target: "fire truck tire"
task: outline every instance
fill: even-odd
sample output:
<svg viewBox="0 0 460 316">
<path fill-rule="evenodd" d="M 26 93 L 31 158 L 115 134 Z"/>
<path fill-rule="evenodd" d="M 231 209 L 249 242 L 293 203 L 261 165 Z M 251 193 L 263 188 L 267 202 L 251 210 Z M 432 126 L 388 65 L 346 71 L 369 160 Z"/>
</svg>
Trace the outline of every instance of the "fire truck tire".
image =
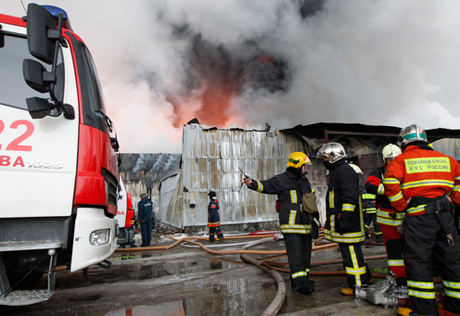
<svg viewBox="0 0 460 316">
<path fill-rule="evenodd" d="M 41 279 L 45 271 L 48 261 L 44 260 L 40 263 L 41 259 L 46 252 L 38 251 L 33 252 L 22 252 L 10 253 L 4 256 L 5 266 L 7 273 L 10 286 L 13 290 L 23 290 L 34 289 Z"/>
</svg>

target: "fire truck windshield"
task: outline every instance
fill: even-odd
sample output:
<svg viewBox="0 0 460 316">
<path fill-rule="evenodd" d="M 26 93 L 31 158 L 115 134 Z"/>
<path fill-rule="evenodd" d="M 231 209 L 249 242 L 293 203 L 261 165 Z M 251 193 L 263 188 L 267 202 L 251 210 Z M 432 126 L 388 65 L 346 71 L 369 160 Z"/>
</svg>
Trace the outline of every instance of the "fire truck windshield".
<svg viewBox="0 0 460 316">
<path fill-rule="evenodd" d="M 22 63 L 24 59 L 35 59 L 28 53 L 27 38 L 8 35 L 4 35 L 4 46 L 0 48 L 0 69 L 3 69 L 0 73 L 0 104 L 27 110 L 26 98 L 33 97 L 43 97 L 44 95 L 34 90 L 27 85 L 23 77 Z M 50 71 L 49 66 L 46 66 L 48 71 Z"/>
</svg>

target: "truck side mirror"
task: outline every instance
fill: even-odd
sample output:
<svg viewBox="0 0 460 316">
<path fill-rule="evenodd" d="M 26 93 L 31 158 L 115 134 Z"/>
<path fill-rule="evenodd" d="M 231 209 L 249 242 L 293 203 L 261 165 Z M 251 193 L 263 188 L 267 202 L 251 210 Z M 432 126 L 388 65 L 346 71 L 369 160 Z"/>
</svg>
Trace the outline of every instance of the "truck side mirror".
<svg viewBox="0 0 460 316">
<path fill-rule="evenodd" d="M 45 93 L 49 91 L 50 83 L 55 82 L 56 77 L 53 73 L 47 72 L 46 68 L 40 63 L 34 60 L 28 59 L 23 60 L 23 75 L 26 82 L 30 87 L 37 91 L 41 93 Z"/>
<path fill-rule="evenodd" d="M 56 21 L 50 13 L 43 7 L 33 3 L 28 5 L 27 18 L 27 32 L 28 36 L 27 39 L 30 53 L 35 57 L 48 64 L 53 64 L 56 41 Z"/>
<path fill-rule="evenodd" d="M 46 116 L 51 114 L 51 107 L 46 99 L 42 98 L 35 97 L 31 97 L 26 99 L 28 110 L 30 114 L 33 119 L 40 119 L 46 117 Z"/>
</svg>

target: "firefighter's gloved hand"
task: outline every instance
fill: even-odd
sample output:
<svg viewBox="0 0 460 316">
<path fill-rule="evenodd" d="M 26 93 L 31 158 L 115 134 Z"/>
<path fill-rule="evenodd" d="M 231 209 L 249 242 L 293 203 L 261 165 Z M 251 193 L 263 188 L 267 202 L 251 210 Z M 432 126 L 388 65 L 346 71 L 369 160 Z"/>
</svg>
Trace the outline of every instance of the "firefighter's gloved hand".
<svg viewBox="0 0 460 316">
<path fill-rule="evenodd" d="M 318 218 L 314 216 L 311 222 L 311 233 L 310 233 L 313 239 L 317 239 L 319 236 L 319 229 L 320 223 Z"/>
<path fill-rule="evenodd" d="M 338 227 L 337 231 L 341 234 L 343 234 L 351 231 L 351 218 L 348 217 L 350 216 L 343 216 L 343 212 L 338 215 Z"/>
</svg>

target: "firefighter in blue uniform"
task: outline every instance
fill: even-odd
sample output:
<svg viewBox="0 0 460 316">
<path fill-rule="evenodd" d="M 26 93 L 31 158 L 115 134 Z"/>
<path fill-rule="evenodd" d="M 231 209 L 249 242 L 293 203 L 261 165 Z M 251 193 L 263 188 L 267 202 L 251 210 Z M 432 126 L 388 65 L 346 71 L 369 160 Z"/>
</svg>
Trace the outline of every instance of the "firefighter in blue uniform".
<svg viewBox="0 0 460 316">
<path fill-rule="evenodd" d="M 315 197 L 309 181 L 305 176 L 306 172 L 306 165 L 311 163 L 308 157 L 304 153 L 298 152 L 294 152 L 289 156 L 286 171 L 267 180 L 255 180 L 245 177 L 244 181 L 247 187 L 260 193 L 273 194 L 277 194 L 277 209 L 279 217 L 280 227 L 286 246 L 291 276 L 291 281 L 293 289 L 303 294 L 311 294 L 314 290 L 314 281 L 309 280 L 309 276 L 312 246 L 312 233 L 317 239 L 319 223 Z"/>
<path fill-rule="evenodd" d="M 147 193 L 143 193 L 140 195 L 141 199 L 138 203 L 138 215 L 139 221 L 141 225 L 142 245 L 140 246 L 145 247 L 150 246 L 151 240 L 151 232 L 152 228 L 151 223 L 152 219 L 153 203 L 148 197 Z"/>
<path fill-rule="evenodd" d="M 218 200 L 214 191 L 210 191 L 208 194 L 210 201 L 208 205 L 208 218 L 209 236 L 208 240 L 212 242 L 214 242 L 214 240 L 219 241 L 223 239 L 223 234 L 220 227 L 220 218 L 218 210 L 220 209 Z M 214 235 L 216 235 L 216 238 L 214 238 Z"/>
<path fill-rule="evenodd" d="M 347 279 L 349 287 L 340 289 L 343 295 L 354 295 L 355 286 L 361 287 L 372 282 L 372 275 L 365 261 L 361 246 L 362 242 L 365 241 L 364 221 L 361 203 L 359 180 L 358 174 L 355 171 L 345 160 L 346 156 L 345 150 L 341 144 L 334 142 L 323 144 L 316 157 L 324 159 L 324 165 L 330 171 L 326 199 L 326 222 L 324 230 L 324 236 L 327 240 L 338 243 L 343 259 L 343 264 L 347 274 Z"/>
</svg>

